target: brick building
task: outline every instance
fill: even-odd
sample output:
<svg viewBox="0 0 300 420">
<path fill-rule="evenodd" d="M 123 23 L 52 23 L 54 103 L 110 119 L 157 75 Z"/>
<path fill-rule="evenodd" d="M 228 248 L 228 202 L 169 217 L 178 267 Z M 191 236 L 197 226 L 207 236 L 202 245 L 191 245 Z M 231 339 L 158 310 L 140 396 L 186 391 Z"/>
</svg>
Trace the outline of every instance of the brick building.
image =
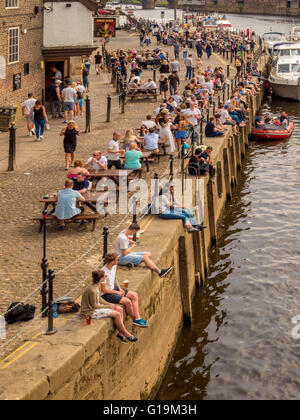
<svg viewBox="0 0 300 420">
<path fill-rule="evenodd" d="M 43 0 L 1 0 L 0 5 L 0 106 L 18 106 L 26 99 L 28 92 L 34 93 L 35 97 L 41 97 L 44 86 L 44 78 L 43 59 L 41 49 L 43 41 Z"/>
</svg>

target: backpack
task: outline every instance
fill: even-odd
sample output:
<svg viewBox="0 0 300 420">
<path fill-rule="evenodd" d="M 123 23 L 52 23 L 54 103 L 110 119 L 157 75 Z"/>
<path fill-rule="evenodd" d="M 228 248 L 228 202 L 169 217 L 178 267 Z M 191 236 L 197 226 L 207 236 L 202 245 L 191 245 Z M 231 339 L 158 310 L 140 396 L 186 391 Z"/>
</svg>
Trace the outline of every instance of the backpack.
<svg viewBox="0 0 300 420">
<path fill-rule="evenodd" d="M 33 319 L 36 308 L 37 307 L 28 304 L 26 305 L 20 302 L 13 302 L 9 307 L 5 315 L 4 314 L 5 321 L 9 324 L 13 324 L 16 322 L 22 321 L 26 322 Z"/>
<path fill-rule="evenodd" d="M 191 175 L 195 176 L 199 175 L 200 169 L 199 161 L 198 158 L 193 155 L 190 158 L 188 165 L 188 173 Z"/>
</svg>

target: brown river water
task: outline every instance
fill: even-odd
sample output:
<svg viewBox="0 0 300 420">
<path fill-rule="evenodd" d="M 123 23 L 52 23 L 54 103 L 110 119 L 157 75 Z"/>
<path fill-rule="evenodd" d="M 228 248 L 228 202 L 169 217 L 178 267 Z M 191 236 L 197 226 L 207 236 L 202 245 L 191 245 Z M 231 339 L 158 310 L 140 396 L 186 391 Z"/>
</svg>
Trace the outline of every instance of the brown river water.
<svg viewBox="0 0 300 420">
<path fill-rule="evenodd" d="M 205 290 L 197 293 L 193 303 L 194 321 L 191 327 L 184 326 L 168 370 L 156 397 L 158 400 L 223 399 L 295 399 L 300 397 L 300 341 L 292 337 L 293 317 L 300 315 L 300 103 L 274 98 L 271 102 L 264 105 L 264 110 L 276 115 L 285 110 L 295 123 L 295 132 L 289 141 L 265 142 L 251 142 L 247 156 L 243 164 L 241 180 L 234 194 L 233 200 L 227 204 L 219 229 L 218 247 L 212 250 L 210 257 L 209 276 Z M 259 33 L 269 30 L 270 26 L 275 30 L 289 31 L 292 23 L 283 18 L 228 15 L 231 22 L 244 28 L 251 27 Z"/>
</svg>

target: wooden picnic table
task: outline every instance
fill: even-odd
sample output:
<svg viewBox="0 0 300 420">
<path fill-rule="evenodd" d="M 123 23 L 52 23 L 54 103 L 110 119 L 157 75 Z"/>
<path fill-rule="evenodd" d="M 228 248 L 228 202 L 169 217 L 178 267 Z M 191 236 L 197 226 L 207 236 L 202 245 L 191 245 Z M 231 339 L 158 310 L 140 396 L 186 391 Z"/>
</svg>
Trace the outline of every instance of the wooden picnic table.
<svg viewBox="0 0 300 420">
<path fill-rule="evenodd" d="M 106 192 L 90 191 L 88 191 L 85 193 L 81 195 L 85 198 L 85 201 L 81 203 L 89 208 L 95 213 L 97 213 L 97 210 L 95 205 L 99 199 L 103 200 L 103 204 L 107 201 L 108 193 Z M 44 210 L 47 210 L 50 205 L 53 207 L 50 213 L 50 215 L 54 213 L 57 202 L 57 196 L 55 199 L 53 194 L 52 194 L 47 198 L 43 198 L 39 201 L 43 203 L 44 203 Z"/>
<path fill-rule="evenodd" d="M 103 178 L 104 177 L 109 178 L 113 180 L 118 187 L 119 185 L 119 180 L 120 176 L 122 176 L 126 175 L 127 177 L 127 182 L 128 184 L 130 180 L 129 177 L 133 174 L 135 170 L 133 169 L 123 169 L 119 170 L 113 169 L 109 169 L 105 170 L 90 170 L 90 175 L 89 179 L 91 180 Z"/>
</svg>

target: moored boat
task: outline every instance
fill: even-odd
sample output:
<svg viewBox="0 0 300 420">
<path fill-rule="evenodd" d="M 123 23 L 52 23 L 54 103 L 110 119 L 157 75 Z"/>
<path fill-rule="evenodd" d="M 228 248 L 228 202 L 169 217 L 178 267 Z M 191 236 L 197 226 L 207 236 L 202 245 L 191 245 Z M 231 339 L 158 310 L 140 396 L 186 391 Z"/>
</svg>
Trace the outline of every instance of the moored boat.
<svg viewBox="0 0 300 420">
<path fill-rule="evenodd" d="M 267 141 L 270 140 L 279 140 L 286 139 L 290 138 L 293 132 L 294 127 L 294 123 L 290 121 L 288 128 L 286 129 L 279 125 L 271 124 L 266 124 L 260 127 L 254 128 L 253 127 L 252 134 L 252 135 L 255 139 Z"/>
<path fill-rule="evenodd" d="M 285 35 L 283 33 L 279 32 L 266 32 L 261 37 L 264 44 L 270 53 L 272 52 L 273 46 L 277 43 L 286 41 Z"/>
<path fill-rule="evenodd" d="M 287 56 L 279 56 L 272 64 L 270 75 L 268 80 L 272 88 L 275 95 L 284 98 L 300 101 L 300 56 L 293 56 L 289 55 Z"/>
</svg>

